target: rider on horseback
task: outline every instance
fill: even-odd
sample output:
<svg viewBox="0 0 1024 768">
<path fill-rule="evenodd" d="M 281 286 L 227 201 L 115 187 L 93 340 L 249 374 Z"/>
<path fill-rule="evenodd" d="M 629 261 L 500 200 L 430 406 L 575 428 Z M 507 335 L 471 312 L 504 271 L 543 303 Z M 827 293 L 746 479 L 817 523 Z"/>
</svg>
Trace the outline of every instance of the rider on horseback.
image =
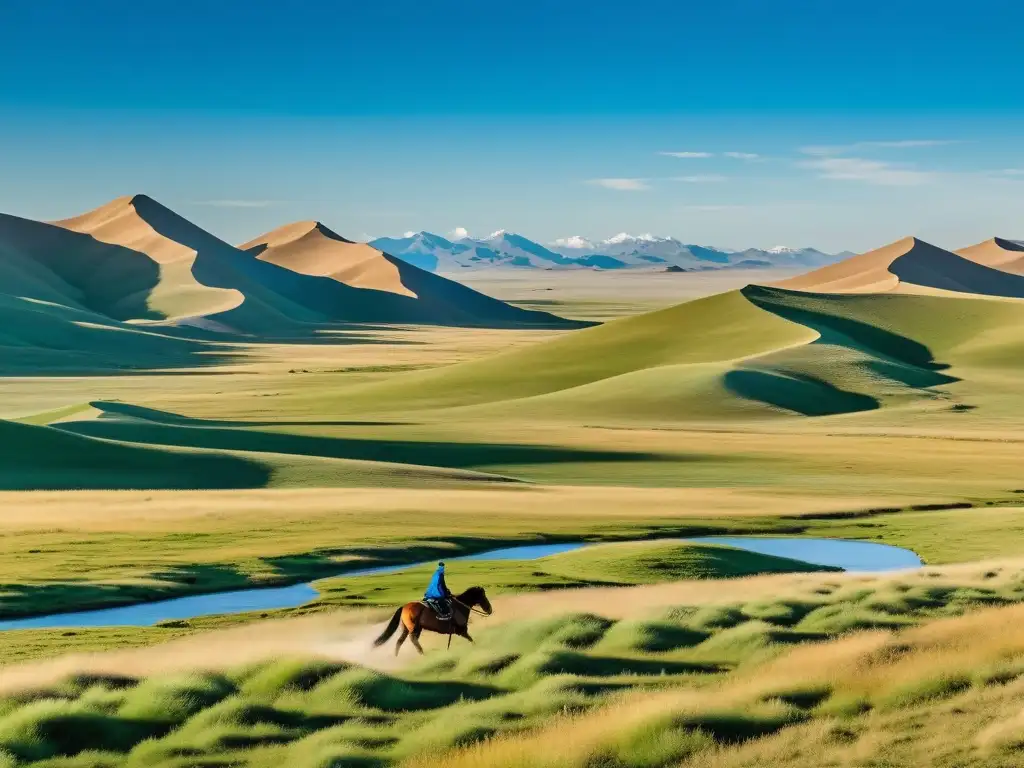
<svg viewBox="0 0 1024 768">
<path fill-rule="evenodd" d="M 423 602 L 432 608 L 439 619 L 444 620 L 449 619 L 452 614 L 452 594 L 445 581 L 445 566 L 443 562 L 439 562 L 425 593 Z"/>
</svg>

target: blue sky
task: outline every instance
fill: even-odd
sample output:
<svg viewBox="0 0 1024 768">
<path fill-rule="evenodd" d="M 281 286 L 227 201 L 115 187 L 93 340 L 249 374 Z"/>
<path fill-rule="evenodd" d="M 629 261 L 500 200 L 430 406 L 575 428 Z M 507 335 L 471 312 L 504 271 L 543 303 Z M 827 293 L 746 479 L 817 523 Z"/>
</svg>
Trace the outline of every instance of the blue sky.
<svg viewBox="0 0 1024 768">
<path fill-rule="evenodd" d="M 478 235 L 503 227 L 545 241 L 574 233 L 597 239 L 623 231 L 674 235 L 686 241 L 733 247 L 784 244 L 862 250 L 910 233 L 953 247 L 993 235 L 1024 237 L 1024 94 L 1016 30 L 1024 21 L 1024 12 L 1011 2 L 767 2 L 480 2 L 313 3 L 73 0 L 0 2 L 0 210 L 41 219 L 72 215 L 120 194 L 146 192 L 228 240 L 240 241 L 292 219 L 318 218 L 351 237 L 463 227 Z"/>
</svg>

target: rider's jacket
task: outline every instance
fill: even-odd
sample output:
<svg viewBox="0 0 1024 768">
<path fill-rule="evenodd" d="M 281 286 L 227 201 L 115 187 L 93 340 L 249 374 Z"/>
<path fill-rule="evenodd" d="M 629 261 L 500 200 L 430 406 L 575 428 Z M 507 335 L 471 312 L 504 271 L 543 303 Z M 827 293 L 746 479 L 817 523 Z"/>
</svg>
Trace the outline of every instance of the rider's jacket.
<svg viewBox="0 0 1024 768">
<path fill-rule="evenodd" d="M 425 599 L 444 599 L 450 597 L 450 592 L 445 582 L 444 573 L 444 566 L 439 566 L 433 575 L 424 596 Z"/>
</svg>

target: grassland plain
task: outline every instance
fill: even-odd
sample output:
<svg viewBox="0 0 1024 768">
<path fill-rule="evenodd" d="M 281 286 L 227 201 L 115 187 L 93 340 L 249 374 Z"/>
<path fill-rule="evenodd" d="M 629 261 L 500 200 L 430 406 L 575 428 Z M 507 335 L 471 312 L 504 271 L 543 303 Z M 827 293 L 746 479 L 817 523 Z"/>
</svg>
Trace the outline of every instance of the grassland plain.
<svg viewBox="0 0 1024 768">
<path fill-rule="evenodd" d="M 515 543 L 582 540 L 612 542 L 718 533 L 798 533 L 881 541 L 915 549 L 930 566 L 1024 556 L 1019 387 L 1021 304 L 1011 300 L 959 295 L 828 296 L 767 288 L 746 288 L 650 313 L 641 292 L 592 298 L 576 293 L 553 310 L 579 318 L 630 317 L 582 331 L 351 326 L 296 345 L 236 341 L 201 367 L 186 364 L 136 375 L 0 378 L 0 426 L 4 431 L 0 532 L 1 610 L 5 617 L 116 604 L 222 589 L 320 579 L 320 600 L 292 611 L 190 620 L 162 627 L 17 631 L 0 636 L 8 663 L 0 669 L 0 744 L 15 765 L 376 765 L 432 759 L 453 764 L 623 766 L 744 763 L 760 747 L 780 765 L 797 765 L 801 745 L 830 761 L 842 750 L 867 764 L 891 747 L 904 762 L 932 752 L 945 761 L 1010 761 L 1015 735 L 989 735 L 986 708 L 1005 714 L 1013 704 L 1020 651 L 1013 634 L 964 659 L 968 676 L 945 687 L 925 661 L 903 681 L 924 691 L 892 705 L 888 683 L 862 691 L 844 663 L 862 670 L 913 656 L 934 621 L 952 621 L 950 633 L 996 632 L 1018 616 L 1020 563 L 932 568 L 918 575 L 878 579 L 805 573 L 710 582 L 706 578 L 802 567 L 664 542 L 612 544 L 536 563 L 459 563 L 458 582 L 486 584 L 503 616 L 524 621 L 520 635 L 497 617 L 473 649 L 397 667 L 365 655 L 368 625 L 388 605 L 417 597 L 426 572 L 345 578 L 344 570 L 463 554 Z M 925 725 L 904 746 L 892 747 L 893 734 L 946 705 L 974 713 L 953 745 Z M 827 693 L 813 674 L 818 644 L 841 659 Z M 786 658 L 794 695 L 756 688 L 757 674 L 776 680 Z M 153 645 L 130 653 L 54 659 L 59 654 Z M 650 688 L 660 692 L 638 720 L 624 716 Z M 565 752 L 545 747 L 553 717 L 564 738 Z M 868 655 L 849 662 L 848 645 Z"/>
<path fill-rule="evenodd" d="M 1019 560 L 937 568 L 895 575 L 801 574 L 515 596 L 478 632 L 473 649 L 447 652 L 435 642 L 429 655 L 398 667 L 366 654 L 368 614 L 350 621 L 348 632 L 318 617 L 278 620 L 212 632 L 155 648 L 112 652 L 54 663 L 8 666 L 1 686 L 0 745 L 9 764 L 64 766 L 172 765 L 325 766 L 405 764 L 421 766 L 596 766 L 879 764 L 1012 765 L 1019 755 L 1024 638 L 1020 630 L 1024 595 L 1024 562 Z"/>
</svg>

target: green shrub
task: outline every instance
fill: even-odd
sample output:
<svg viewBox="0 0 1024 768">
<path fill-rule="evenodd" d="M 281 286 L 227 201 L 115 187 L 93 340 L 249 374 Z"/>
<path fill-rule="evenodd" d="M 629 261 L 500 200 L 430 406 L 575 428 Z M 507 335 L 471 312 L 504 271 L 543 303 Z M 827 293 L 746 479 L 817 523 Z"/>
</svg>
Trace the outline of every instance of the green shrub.
<svg viewBox="0 0 1024 768">
<path fill-rule="evenodd" d="M 588 614 L 573 614 L 548 619 L 538 620 L 503 627 L 499 630 L 489 631 L 483 640 L 489 646 L 515 653 L 520 653 L 540 649 L 570 648 L 580 650 L 592 647 L 599 641 L 614 622 L 599 616 Z"/>
<path fill-rule="evenodd" d="M 602 651 L 613 651 L 657 653 L 696 646 L 710 636 L 709 632 L 698 630 L 664 621 L 621 621 L 611 627 L 595 648 Z"/>
<path fill-rule="evenodd" d="M 155 678 L 145 681 L 128 693 L 118 713 L 121 717 L 149 720 L 174 724 L 183 722 L 196 713 L 222 700 L 234 692 L 234 686 L 226 677 L 210 674 L 195 674 L 168 678 Z"/>
<path fill-rule="evenodd" d="M 98 750 L 110 752 L 125 752 L 141 741 L 162 731 L 162 727 L 155 723 L 115 717 L 86 709 L 77 703 L 62 700 L 44 699 L 27 704 L 0 720 L 0 748 L 22 760 L 37 760 L 59 756 L 75 755 L 88 750 Z"/>
<path fill-rule="evenodd" d="M 350 669 L 350 665 L 320 661 L 284 660 L 274 662 L 253 671 L 241 684 L 241 690 L 248 695 L 272 698 L 286 691 L 309 691 L 340 672 Z"/>
<path fill-rule="evenodd" d="M 694 613 L 688 622 L 689 626 L 698 629 L 706 630 L 730 628 L 740 625 L 749 619 L 738 606 L 707 606 Z"/>
<path fill-rule="evenodd" d="M 745 604 L 741 610 L 744 615 L 754 619 L 758 619 L 772 624 L 784 626 L 792 626 L 796 624 L 808 614 L 820 606 L 819 604 L 797 601 L 775 601 L 773 602 L 756 602 Z"/>
<path fill-rule="evenodd" d="M 669 717 L 651 722 L 647 722 L 617 737 L 614 743 L 603 747 L 587 761 L 589 766 L 605 766 L 617 768 L 658 768 L 676 763 L 698 752 L 715 747 L 712 736 L 702 731 L 679 727 Z"/>
<path fill-rule="evenodd" d="M 355 669 L 336 676 L 329 682 L 329 688 L 323 687 L 317 689 L 317 694 L 323 695 L 328 691 L 339 697 L 347 697 L 364 706 L 387 711 L 414 711 L 436 709 L 466 699 L 472 700 L 490 697 L 497 692 L 493 687 L 476 684 L 453 681 L 410 681 L 402 680 L 371 670 Z"/>
<path fill-rule="evenodd" d="M 718 743 L 732 744 L 772 734 L 785 727 L 806 719 L 807 715 L 803 711 L 780 702 L 768 702 L 760 707 L 750 710 L 723 710 L 687 715 L 677 719 L 677 726 L 698 730 L 711 736 Z"/>
</svg>

